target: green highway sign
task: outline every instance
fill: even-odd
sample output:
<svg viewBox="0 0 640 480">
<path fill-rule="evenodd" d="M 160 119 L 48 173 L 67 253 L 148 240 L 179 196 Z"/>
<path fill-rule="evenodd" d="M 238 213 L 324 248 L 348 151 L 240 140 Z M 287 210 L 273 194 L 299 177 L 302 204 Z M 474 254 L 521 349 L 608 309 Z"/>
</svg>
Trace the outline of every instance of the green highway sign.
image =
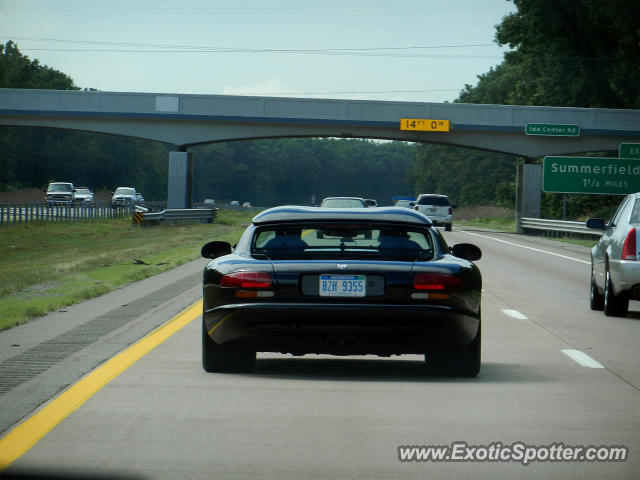
<svg viewBox="0 0 640 480">
<path fill-rule="evenodd" d="M 558 193 L 616 194 L 625 194 L 640 192 L 640 159 L 589 157 L 556 157 L 550 156 L 544 158 L 543 167 L 543 191 Z"/>
<path fill-rule="evenodd" d="M 557 136 L 565 136 L 576 137 L 580 136 L 580 129 L 579 125 L 548 124 L 527 124 L 525 127 L 525 134 L 528 135 Z"/>
<path fill-rule="evenodd" d="M 619 158 L 629 158 L 640 159 L 640 144 L 636 143 L 623 143 L 619 145 Z"/>
</svg>

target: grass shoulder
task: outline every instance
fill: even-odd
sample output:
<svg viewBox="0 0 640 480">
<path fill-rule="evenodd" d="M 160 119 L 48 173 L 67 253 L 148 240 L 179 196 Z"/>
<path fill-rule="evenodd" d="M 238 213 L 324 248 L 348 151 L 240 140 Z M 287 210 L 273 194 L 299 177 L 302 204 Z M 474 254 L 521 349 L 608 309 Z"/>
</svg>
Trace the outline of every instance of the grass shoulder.
<svg viewBox="0 0 640 480">
<path fill-rule="evenodd" d="M 484 228 L 484 229 L 500 231 L 510 233 L 515 233 L 515 222 L 513 218 L 476 218 L 467 220 L 456 222 L 458 226 L 469 228 L 469 227 Z"/>
<path fill-rule="evenodd" d="M 39 222 L 5 228 L 0 237 L 0 331 L 69 305 L 110 292 L 117 287 L 150 277 L 198 258 L 203 244 L 212 240 L 237 241 L 255 213 L 244 211 L 220 210 L 218 218 L 214 224 L 163 225 L 148 227 L 133 226 L 131 221 L 122 219 L 56 223 L 50 222 Z"/>
</svg>

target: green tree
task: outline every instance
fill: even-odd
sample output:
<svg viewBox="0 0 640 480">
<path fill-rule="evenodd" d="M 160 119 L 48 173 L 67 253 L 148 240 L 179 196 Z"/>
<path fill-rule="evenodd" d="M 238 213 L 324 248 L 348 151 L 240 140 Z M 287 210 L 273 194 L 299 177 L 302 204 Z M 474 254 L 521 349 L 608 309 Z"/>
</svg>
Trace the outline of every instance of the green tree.
<svg viewBox="0 0 640 480">
<path fill-rule="evenodd" d="M 195 173 L 194 198 L 199 201 L 205 198 L 246 201 L 262 206 L 293 203 L 310 204 L 314 195 L 316 204 L 325 196 L 346 195 L 374 198 L 382 204 L 390 204 L 392 195 L 409 193 L 412 189 L 406 180 L 406 173 L 411 166 L 413 145 L 402 142 L 374 142 L 366 140 L 303 138 L 280 139 L 232 142 L 198 146 L 193 148 Z"/>
<path fill-rule="evenodd" d="M 640 2 L 636 0 L 513 0 L 517 10 L 503 19 L 496 29 L 496 41 L 501 45 L 507 45 L 514 50 L 506 54 L 502 63 L 479 77 L 476 86 L 466 85 L 455 102 L 462 103 L 538 105 L 605 108 L 640 108 Z M 567 205 L 567 217 L 580 218 L 589 215 L 603 215 L 620 201 L 620 196 L 569 195 Z M 542 215 L 548 218 L 562 218 L 562 194 L 543 194 Z M 497 193 L 498 198 L 505 198 L 506 184 Z M 616 152 L 608 152 L 608 156 L 617 156 Z"/>
<path fill-rule="evenodd" d="M 480 77 L 476 87 L 467 84 L 456 101 L 461 102 L 613 108 L 640 108 L 640 6 L 640 2 L 633 0 L 513 0 L 517 10 L 504 18 L 496 28 L 496 42 L 514 49 L 506 54 L 503 63 Z"/>
<path fill-rule="evenodd" d="M 78 89 L 71 78 L 62 72 L 40 64 L 38 60 L 31 60 L 20 52 L 16 44 L 9 40 L 5 45 L 0 45 L 0 88 L 50 89 L 65 90 L 69 90 Z"/>
<path fill-rule="evenodd" d="M 448 195 L 454 203 L 460 206 L 467 205 L 482 205 L 491 204 L 513 208 L 514 204 L 514 197 L 509 195 L 505 191 L 505 185 L 512 186 L 514 179 L 516 166 L 521 161 L 516 157 L 504 154 L 491 153 L 465 148 L 427 144 L 421 144 L 416 147 L 414 154 L 414 167 L 409 174 L 415 193 L 439 193 Z"/>
</svg>

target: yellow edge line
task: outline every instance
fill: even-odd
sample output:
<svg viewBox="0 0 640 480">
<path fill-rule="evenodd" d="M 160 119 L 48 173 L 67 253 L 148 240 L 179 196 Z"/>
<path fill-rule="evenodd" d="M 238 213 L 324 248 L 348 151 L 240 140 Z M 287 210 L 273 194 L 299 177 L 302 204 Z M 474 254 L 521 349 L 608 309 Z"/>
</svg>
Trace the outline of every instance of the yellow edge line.
<svg viewBox="0 0 640 480">
<path fill-rule="evenodd" d="M 19 424 L 0 439 L 0 471 L 6 468 L 23 455 L 54 428 L 112 380 L 125 371 L 141 358 L 181 329 L 202 314 L 202 300 L 200 300 L 125 350 L 110 359 L 64 391 L 30 417 Z"/>
</svg>

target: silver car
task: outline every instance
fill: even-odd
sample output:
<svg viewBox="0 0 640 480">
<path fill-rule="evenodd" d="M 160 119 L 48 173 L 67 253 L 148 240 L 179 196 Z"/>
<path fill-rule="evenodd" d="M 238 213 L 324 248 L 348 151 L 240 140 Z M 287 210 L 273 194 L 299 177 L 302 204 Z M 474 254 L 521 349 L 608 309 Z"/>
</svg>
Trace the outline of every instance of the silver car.
<svg viewBox="0 0 640 480">
<path fill-rule="evenodd" d="M 85 187 L 78 187 L 74 189 L 74 193 L 73 197 L 75 205 L 83 206 L 92 205 L 94 200 L 94 195 L 89 188 Z"/>
<path fill-rule="evenodd" d="M 112 198 L 111 203 L 112 208 L 127 206 L 135 206 L 137 202 L 136 197 L 136 192 L 135 188 L 129 187 L 118 187 L 115 191 Z"/>
<path fill-rule="evenodd" d="M 602 236 L 591 252 L 591 272 L 590 305 L 592 310 L 603 310 L 607 316 L 626 316 L 628 311 L 629 299 L 640 300 L 640 193 L 634 193 L 625 198 L 608 224 L 602 219 L 593 218 L 587 220 L 587 227 L 604 230 Z"/>
</svg>

